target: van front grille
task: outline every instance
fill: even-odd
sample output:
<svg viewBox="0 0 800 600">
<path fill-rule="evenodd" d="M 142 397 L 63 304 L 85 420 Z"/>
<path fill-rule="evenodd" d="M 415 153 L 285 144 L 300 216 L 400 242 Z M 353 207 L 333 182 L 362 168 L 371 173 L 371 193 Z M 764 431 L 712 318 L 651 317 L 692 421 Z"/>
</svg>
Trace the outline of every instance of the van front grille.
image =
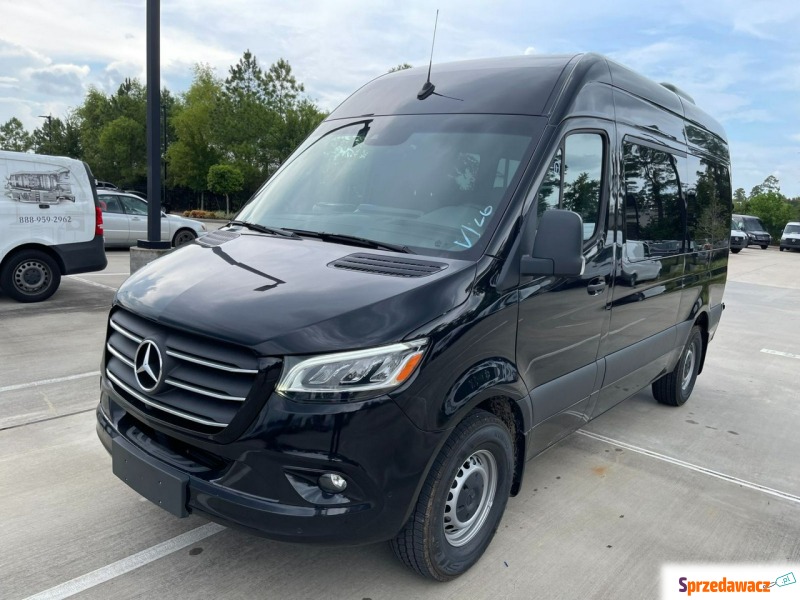
<svg viewBox="0 0 800 600">
<path fill-rule="evenodd" d="M 116 309 L 110 316 L 106 345 L 105 374 L 117 393 L 144 414 L 198 432 L 212 434 L 220 432 L 230 424 L 247 401 L 259 373 L 259 358 L 247 349 L 190 334 L 146 320 L 122 309 Z M 259 397 L 268 397 L 272 389 L 259 390 Z"/>
</svg>

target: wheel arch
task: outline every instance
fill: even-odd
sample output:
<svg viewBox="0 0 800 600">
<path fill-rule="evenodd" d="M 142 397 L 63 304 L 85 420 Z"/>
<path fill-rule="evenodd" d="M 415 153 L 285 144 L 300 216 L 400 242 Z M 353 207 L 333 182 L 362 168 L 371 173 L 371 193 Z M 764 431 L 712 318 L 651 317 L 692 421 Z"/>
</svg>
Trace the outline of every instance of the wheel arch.
<svg viewBox="0 0 800 600">
<path fill-rule="evenodd" d="M 50 247 L 44 244 L 32 243 L 26 243 L 15 247 L 8 251 L 6 255 L 0 263 L 0 270 L 4 269 L 10 259 L 21 251 L 30 250 L 40 251 L 43 252 L 53 259 L 60 271 L 60 275 L 64 276 L 66 268 L 62 257 Z"/>
<path fill-rule="evenodd" d="M 700 327 L 702 338 L 702 354 L 698 371 L 698 375 L 702 373 L 709 343 L 709 316 L 707 312 L 703 311 L 695 318 L 694 325 Z"/>
</svg>

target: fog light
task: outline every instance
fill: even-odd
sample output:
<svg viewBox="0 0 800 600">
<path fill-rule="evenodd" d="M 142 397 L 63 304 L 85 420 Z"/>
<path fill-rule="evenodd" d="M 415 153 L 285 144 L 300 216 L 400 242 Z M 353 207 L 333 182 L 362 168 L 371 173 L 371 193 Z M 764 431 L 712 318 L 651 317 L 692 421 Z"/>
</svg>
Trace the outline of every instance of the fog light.
<svg viewBox="0 0 800 600">
<path fill-rule="evenodd" d="M 318 484 L 320 488 L 327 492 L 334 493 L 339 493 L 345 490 L 347 483 L 343 477 L 334 473 L 326 473 L 319 477 Z"/>
</svg>

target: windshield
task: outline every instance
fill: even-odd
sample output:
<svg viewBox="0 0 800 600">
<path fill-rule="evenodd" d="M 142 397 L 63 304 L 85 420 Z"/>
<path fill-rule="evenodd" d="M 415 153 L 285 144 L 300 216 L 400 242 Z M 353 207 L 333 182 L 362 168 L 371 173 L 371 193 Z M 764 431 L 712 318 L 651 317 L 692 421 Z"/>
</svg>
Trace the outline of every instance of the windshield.
<svg viewBox="0 0 800 600">
<path fill-rule="evenodd" d="M 329 129 L 317 139 L 306 143 L 282 169 L 260 190 L 238 215 L 236 219 L 289 230 L 347 235 L 410 248 L 419 253 L 471 257 L 484 247 L 513 190 L 541 129 L 541 120 L 534 117 L 494 115 L 413 115 L 369 118 L 344 125 L 334 122 L 326 124 Z"/>
<path fill-rule="evenodd" d="M 789 224 L 785 227 L 784 232 L 784 234 L 796 234 L 800 233 L 800 224 Z"/>
<path fill-rule="evenodd" d="M 742 218 L 744 225 L 744 229 L 747 231 L 765 231 L 764 224 L 756 217 L 752 217 L 748 216 Z"/>
</svg>

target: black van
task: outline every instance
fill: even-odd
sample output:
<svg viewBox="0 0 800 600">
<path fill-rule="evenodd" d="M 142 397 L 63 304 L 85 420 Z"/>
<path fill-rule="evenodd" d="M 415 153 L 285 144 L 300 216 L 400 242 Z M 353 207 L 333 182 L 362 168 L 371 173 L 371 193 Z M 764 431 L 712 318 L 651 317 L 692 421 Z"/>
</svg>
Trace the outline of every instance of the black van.
<svg viewBox="0 0 800 600">
<path fill-rule="evenodd" d="M 771 242 L 772 238 L 759 218 L 755 216 L 734 214 L 732 216 L 732 224 L 739 230 L 744 232 L 748 236 L 749 244 L 758 245 L 763 249 L 767 249 Z"/>
<path fill-rule="evenodd" d="M 589 54 L 573 56 L 526 56 L 435 65 L 429 86 L 424 68 L 388 74 L 364 86 L 337 108 L 228 225 L 140 270 L 120 288 L 109 316 L 97 433 L 112 456 L 113 472 L 141 494 L 179 517 L 191 513 L 278 540 L 350 544 L 389 541 L 400 560 L 422 575 L 446 581 L 471 568 L 492 540 L 510 496 L 519 493 L 526 460 L 649 384 L 657 401 L 678 407 L 688 400 L 720 319 L 727 269 L 731 200 L 728 148 L 722 128 L 681 92 L 652 82 L 603 57 Z"/>
</svg>

